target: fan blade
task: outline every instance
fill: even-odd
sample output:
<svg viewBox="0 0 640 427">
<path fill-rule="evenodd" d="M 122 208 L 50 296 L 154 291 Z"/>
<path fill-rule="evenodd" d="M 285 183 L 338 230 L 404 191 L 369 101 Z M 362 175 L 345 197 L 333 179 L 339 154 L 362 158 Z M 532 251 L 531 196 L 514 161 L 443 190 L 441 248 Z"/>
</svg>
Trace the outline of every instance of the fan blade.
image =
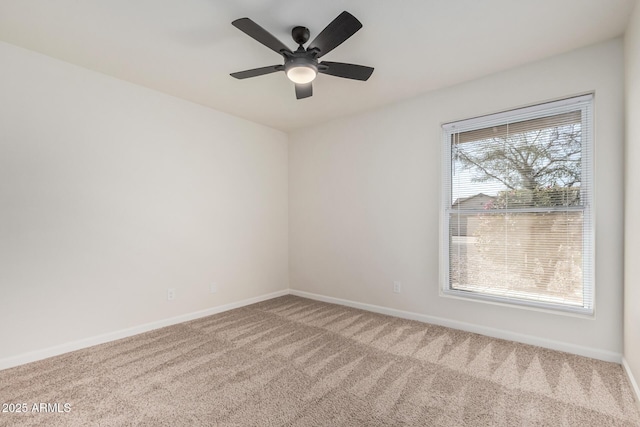
<svg viewBox="0 0 640 427">
<path fill-rule="evenodd" d="M 281 71 L 285 68 L 281 65 L 272 65 L 270 66 L 253 69 L 237 72 L 231 73 L 230 75 L 238 79 L 244 79 L 263 75 L 268 74 L 279 71 Z"/>
<path fill-rule="evenodd" d="M 338 77 L 347 78 L 357 80 L 366 81 L 370 77 L 374 70 L 374 68 L 360 65 L 336 62 L 323 61 L 319 64 L 318 71 L 320 73 L 326 74 Z"/>
<path fill-rule="evenodd" d="M 348 12 L 344 11 L 327 26 L 309 45 L 307 50 L 311 50 L 315 48 L 319 50 L 318 58 L 326 54 L 341 44 L 358 31 L 363 25 L 352 15 Z"/>
<path fill-rule="evenodd" d="M 291 53 L 290 49 L 274 36 L 250 19 L 248 18 L 241 18 L 232 22 L 233 25 L 257 41 L 278 53 L 285 51 Z"/>
<path fill-rule="evenodd" d="M 313 92 L 312 87 L 312 83 L 309 83 L 305 84 L 296 84 L 295 87 L 296 93 L 296 97 L 297 99 L 301 99 L 309 97 L 311 97 Z"/>
</svg>

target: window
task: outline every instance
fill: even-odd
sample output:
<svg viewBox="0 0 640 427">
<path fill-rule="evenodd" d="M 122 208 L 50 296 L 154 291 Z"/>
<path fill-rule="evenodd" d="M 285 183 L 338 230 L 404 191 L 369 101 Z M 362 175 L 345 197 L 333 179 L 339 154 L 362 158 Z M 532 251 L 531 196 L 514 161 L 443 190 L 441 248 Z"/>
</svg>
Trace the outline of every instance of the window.
<svg viewBox="0 0 640 427">
<path fill-rule="evenodd" d="M 450 295 L 588 314 L 593 314 L 594 290 L 594 266 L 592 205 L 593 185 L 592 153 L 593 149 L 592 116 L 592 95 L 588 95 L 443 125 L 444 143 L 443 169 L 444 173 L 442 258 L 444 275 L 443 292 Z"/>
</svg>

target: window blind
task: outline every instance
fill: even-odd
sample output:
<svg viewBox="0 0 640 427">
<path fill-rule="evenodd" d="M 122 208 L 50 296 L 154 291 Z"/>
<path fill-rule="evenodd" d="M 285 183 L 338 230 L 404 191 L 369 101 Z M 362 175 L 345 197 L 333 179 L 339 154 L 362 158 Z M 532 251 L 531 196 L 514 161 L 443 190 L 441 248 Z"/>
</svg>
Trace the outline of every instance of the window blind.
<svg viewBox="0 0 640 427">
<path fill-rule="evenodd" d="M 593 194 L 593 150 L 592 95 L 587 95 L 442 125 L 444 140 L 443 171 L 443 255 L 446 279 L 442 289 L 447 293 L 504 302 L 593 314 L 594 300 L 594 271 L 592 202 Z"/>
</svg>

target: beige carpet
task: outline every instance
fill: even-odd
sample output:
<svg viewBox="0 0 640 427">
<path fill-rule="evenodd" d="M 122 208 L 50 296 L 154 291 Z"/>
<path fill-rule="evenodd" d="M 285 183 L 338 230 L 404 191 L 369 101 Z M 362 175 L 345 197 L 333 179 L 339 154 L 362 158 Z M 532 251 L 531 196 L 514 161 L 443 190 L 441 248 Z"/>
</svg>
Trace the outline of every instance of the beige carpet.
<svg viewBox="0 0 640 427">
<path fill-rule="evenodd" d="M 0 403 L 27 403 L 28 413 L 0 413 L 0 426 L 112 426 L 122 425 L 161 426 L 525 426 L 534 425 L 563 426 L 640 426 L 638 409 L 622 368 L 618 365 L 435 326 L 390 317 L 287 295 L 273 300 L 0 372 Z M 33 404 L 45 403 L 44 408 L 60 412 L 33 412 Z"/>
</svg>

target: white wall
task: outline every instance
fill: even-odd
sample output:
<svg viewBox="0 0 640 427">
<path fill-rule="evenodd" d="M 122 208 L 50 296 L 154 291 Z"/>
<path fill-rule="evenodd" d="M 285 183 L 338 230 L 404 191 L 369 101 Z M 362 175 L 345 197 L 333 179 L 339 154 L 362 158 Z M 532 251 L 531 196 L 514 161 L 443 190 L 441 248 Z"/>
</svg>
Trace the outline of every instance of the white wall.
<svg viewBox="0 0 640 427">
<path fill-rule="evenodd" d="M 3 43 L 0 43 L 0 254 L 0 360 L 94 336 L 242 300 L 288 289 L 287 208 L 287 134 Z M 171 287 L 177 290 L 176 300 L 168 303 L 166 291 Z M 211 281 L 218 282 L 218 294 L 208 293 Z"/>
<path fill-rule="evenodd" d="M 623 230 L 623 46 L 620 38 L 432 93 L 385 108 L 290 134 L 289 171 L 289 209 L 290 287 L 295 290 L 432 316 L 450 324 L 468 325 L 484 331 L 505 332 L 507 337 L 551 345 L 560 343 L 569 350 L 611 360 L 619 359 L 622 350 Z M 441 154 L 441 123 L 449 122 L 591 91 L 595 91 L 596 145 L 596 316 L 589 319 L 449 298 L 439 296 L 439 217 Z M 392 293 L 392 280 L 402 281 L 402 294 Z"/>
<path fill-rule="evenodd" d="M 286 289 L 292 289 L 412 312 L 509 334 L 560 342 L 605 358 L 622 352 L 623 60 L 622 40 L 615 40 L 425 95 L 382 109 L 291 133 L 289 153 L 286 134 L 0 42 L 0 335 L 0 361 L 33 351 Z M 441 123 L 591 91 L 596 91 L 597 315 L 593 320 L 440 297 L 438 291 Z M 638 109 L 638 8 L 626 39 L 629 115 Z M 625 356 L 636 373 L 640 370 L 637 314 L 626 308 Z M 640 234 L 627 222 L 626 301 L 638 300 L 633 261 L 640 244 L 628 236 Z M 631 161 L 640 156 L 631 143 L 640 134 L 629 118 L 627 156 Z M 627 168 L 627 195 L 638 194 L 633 185 L 640 180 L 632 167 Z M 392 280 L 402 280 L 403 294 L 391 293 Z M 166 302 L 166 289 L 177 288 L 177 300 Z M 207 293 L 212 280 L 218 283 L 218 294 Z M 638 210 L 628 197 L 627 215 Z"/>
<path fill-rule="evenodd" d="M 640 162 L 640 3 L 637 3 L 625 35 L 626 81 L 626 116 L 625 173 L 625 257 L 624 284 L 624 358 L 636 381 L 640 381 L 640 311 L 637 304 L 640 300 L 640 225 L 637 220 L 640 209 L 640 170 L 638 166 Z"/>
</svg>

